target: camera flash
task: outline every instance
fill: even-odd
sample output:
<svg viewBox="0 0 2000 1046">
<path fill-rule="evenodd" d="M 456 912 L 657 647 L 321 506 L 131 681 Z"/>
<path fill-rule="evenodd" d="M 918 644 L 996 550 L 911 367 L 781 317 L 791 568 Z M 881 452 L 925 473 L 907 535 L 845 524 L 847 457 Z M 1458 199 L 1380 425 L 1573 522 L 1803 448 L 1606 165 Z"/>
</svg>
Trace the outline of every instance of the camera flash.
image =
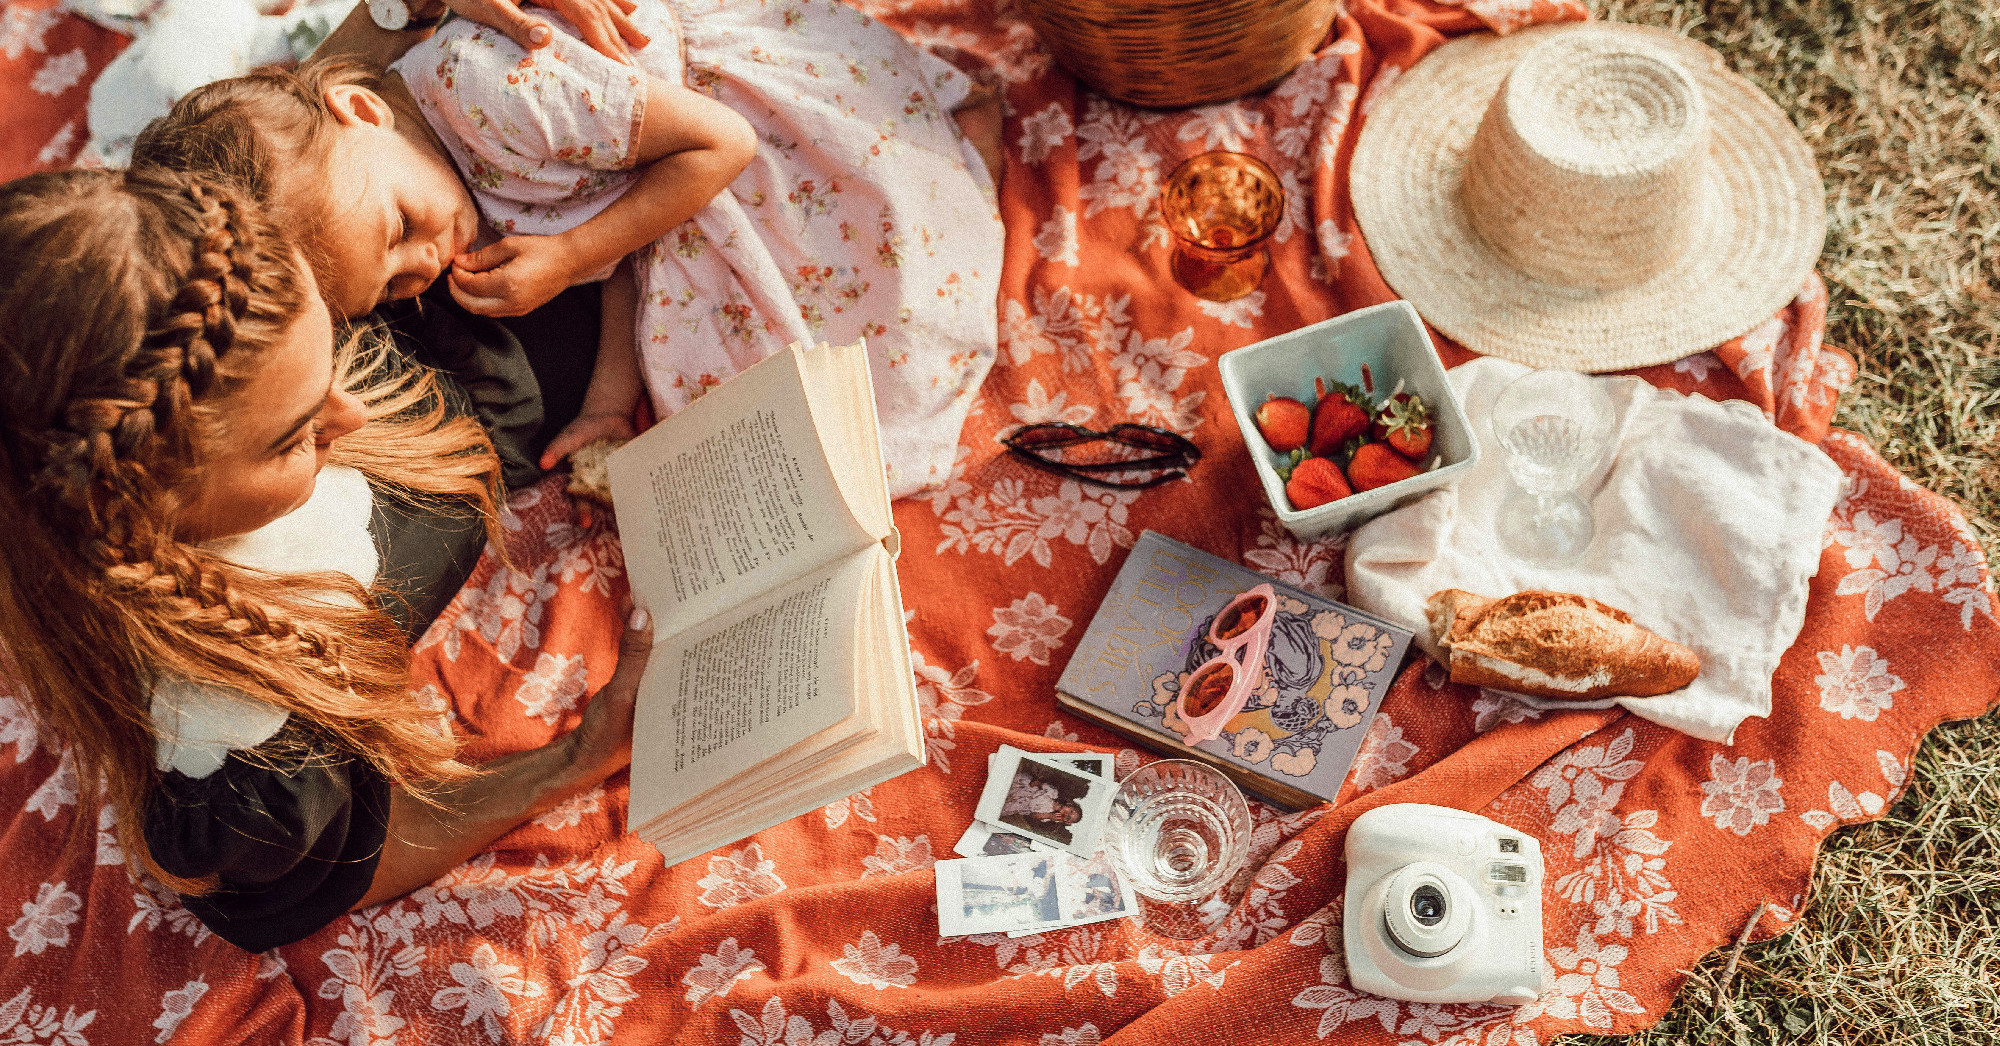
<svg viewBox="0 0 2000 1046">
<path fill-rule="evenodd" d="M 1496 863 L 1488 865 L 1487 876 L 1490 881 L 1514 884 L 1525 884 L 1528 880 L 1528 869 L 1524 865 L 1509 863 Z"/>
</svg>

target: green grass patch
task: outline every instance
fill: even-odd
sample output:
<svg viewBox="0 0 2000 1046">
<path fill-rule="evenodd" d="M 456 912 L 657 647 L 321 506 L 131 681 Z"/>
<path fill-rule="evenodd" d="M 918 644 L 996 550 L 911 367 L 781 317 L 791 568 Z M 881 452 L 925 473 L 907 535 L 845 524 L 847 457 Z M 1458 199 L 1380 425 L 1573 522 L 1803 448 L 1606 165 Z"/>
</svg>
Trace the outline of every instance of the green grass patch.
<svg viewBox="0 0 2000 1046">
<path fill-rule="evenodd" d="M 1668 27 L 1713 46 L 1787 110 L 1817 153 L 1827 190 L 1830 227 L 1820 270 L 1831 288 L 1827 340 L 1852 352 L 1860 363 L 1859 379 L 1843 399 L 1836 423 L 1864 435 L 1898 470 L 1963 507 L 1992 557 L 2000 547 L 2000 193 L 2000 6 L 1985 0 L 1923 2 L 1602 0 L 1594 5 L 1602 17 Z M 1729 949 L 1704 957 L 1664 1020 L 1631 1040 L 1570 1037 L 1570 1043 L 1707 1043 L 2000 1044 L 2000 714 L 1938 729 L 1916 754 L 1910 787 L 1882 820 L 1835 834 L 1820 855 L 1808 900 L 1794 931 L 1746 951 L 1718 1006 L 1713 998 Z"/>
</svg>

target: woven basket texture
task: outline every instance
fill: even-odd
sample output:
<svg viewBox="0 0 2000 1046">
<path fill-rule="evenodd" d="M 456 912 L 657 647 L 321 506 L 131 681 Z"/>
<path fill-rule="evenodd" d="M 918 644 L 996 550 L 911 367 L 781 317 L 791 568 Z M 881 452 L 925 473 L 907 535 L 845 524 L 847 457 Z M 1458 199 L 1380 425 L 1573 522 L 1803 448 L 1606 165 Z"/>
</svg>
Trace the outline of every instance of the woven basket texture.
<svg viewBox="0 0 2000 1046">
<path fill-rule="evenodd" d="M 1134 105 L 1157 108 L 1177 108 L 1224 101 L 1274 85 L 1317 49 L 1338 12 L 1339 0 L 1022 0 L 1021 8 L 1051 52 L 1073 74 L 1103 94 Z"/>
</svg>

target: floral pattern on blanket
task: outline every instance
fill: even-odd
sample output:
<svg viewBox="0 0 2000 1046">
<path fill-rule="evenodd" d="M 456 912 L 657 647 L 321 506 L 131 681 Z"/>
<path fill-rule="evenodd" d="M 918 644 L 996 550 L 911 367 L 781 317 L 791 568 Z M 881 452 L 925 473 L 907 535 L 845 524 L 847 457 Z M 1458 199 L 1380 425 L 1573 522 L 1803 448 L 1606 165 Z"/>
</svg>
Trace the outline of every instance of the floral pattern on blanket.
<svg viewBox="0 0 2000 1046">
<path fill-rule="evenodd" d="M 1905 785 L 1916 740 L 1939 720 L 1980 713 L 2000 688 L 2000 630 L 1983 552 L 1955 507 L 1898 477 L 1862 440 L 1827 427 L 1854 362 L 1822 341 L 1826 288 L 1815 276 L 1777 317 L 1729 344 L 1639 373 L 1661 386 L 1754 403 L 1784 429 L 1819 444 L 1849 477 L 1829 525 L 1803 631 L 1775 674 L 1773 715 L 1745 723 L 1731 748 L 1694 740 L 1615 710 L 1546 712 L 1449 684 L 1420 656 L 1402 670 L 1337 806 L 1288 814 L 1256 803 L 1252 854 L 1213 938 L 1192 944 L 1151 937 L 1130 920 L 1030 935 L 937 938 L 930 867 L 971 819 L 985 756 L 999 745 L 1105 748 L 1124 774 L 1144 758 L 1110 735 L 1053 711 L 1051 686 L 1138 532 L 1148 526 L 1330 596 L 1342 592 L 1339 541 L 1298 542 L 1263 507 L 1210 363 L 1228 349 L 1387 297 L 1345 203 L 1345 156 L 1376 92 L 1445 36 L 1583 13 L 1550 0 L 1354 0 L 1319 53 L 1267 95 L 1175 114 L 1132 110 L 1077 88 L 1008 4 L 875 0 L 865 6 L 917 41 L 994 71 L 1007 88 L 1003 342 L 944 487 L 895 506 L 905 545 L 900 566 L 930 765 L 669 869 L 649 846 L 622 835 L 626 789 L 622 776 L 528 823 L 437 883 L 265 955 L 246 955 L 212 936 L 157 884 L 132 881 L 102 811 L 78 810 L 74 767 L 0 686 L 0 791 L 9 805 L 0 845 L 25 859 L 0 885 L 0 1042 L 51 1044 L 241 1041 L 301 1044 L 671 1042 L 1059 1046 L 1170 1041 L 1195 1026 L 1237 1041 L 1541 1046 L 1567 1031 L 1630 1032 L 1660 1017 L 1698 955 L 1736 934 L 1760 900 L 1773 903 L 1756 933 L 1777 934 L 1795 921 L 1819 840 L 1832 829 L 1881 815 Z M 1541 999 L 1517 1009 L 1396 1003 L 1351 989 L 1340 944 L 1343 830 L 1362 809 L 1409 800 L 1471 808 L 1538 835 L 1547 860 L 1545 952 L 1553 978 Z M 609 678 L 625 577 L 615 535 L 582 522 L 554 482 L 515 494 L 505 521 L 512 567 L 489 556 L 416 652 L 419 687 L 481 758 L 545 742 L 575 723 L 589 692 Z M 1221 306 L 1196 302 L 1169 281 L 1157 187 L 1174 162 L 1210 147 L 1246 148 L 1274 163 L 1291 196 L 1270 274 L 1255 295 Z M 1169 424 L 1204 447 L 1191 481 L 1140 492 L 1099 490 L 1017 465 L 994 437 L 1037 420 Z M 36 0 L 0 2 L 0 57 L 26 86 L 52 59 L 80 46 L 94 70 L 118 42 Z M 64 150 L 29 156 L 82 111 L 83 84 L 10 111 L 5 174 L 66 162 Z"/>
<path fill-rule="evenodd" d="M 0 0 L 0 113 L 4 113 L 5 134 L 0 136 L 0 182 L 35 171 L 57 169 L 71 164 L 88 141 L 84 114 L 90 86 L 100 71 L 126 46 L 127 38 L 65 12 L 58 0 Z M 0 1018 L 9 1010 L 0 1006 Z"/>
</svg>

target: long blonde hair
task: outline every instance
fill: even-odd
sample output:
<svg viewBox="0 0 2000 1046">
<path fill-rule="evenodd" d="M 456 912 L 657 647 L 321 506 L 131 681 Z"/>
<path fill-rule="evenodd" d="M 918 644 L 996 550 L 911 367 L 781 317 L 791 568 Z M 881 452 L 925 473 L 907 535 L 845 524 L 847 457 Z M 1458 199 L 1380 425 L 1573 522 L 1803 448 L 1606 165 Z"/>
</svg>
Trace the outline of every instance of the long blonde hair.
<svg viewBox="0 0 2000 1046">
<path fill-rule="evenodd" d="M 234 370 L 276 342 L 300 315 L 311 287 L 298 249 L 243 191 L 227 183 L 154 169 L 130 172 L 72 171 L 32 176 L 0 187 L 0 514 L 11 530 L 0 546 L 0 647 L 39 723 L 70 744 L 84 800 L 116 803 L 117 837 L 141 868 L 186 893 L 214 886 L 165 875 L 145 848 L 141 827 L 148 797 L 158 780 L 150 702 L 153 685 L 167 673 L 233 689 L 278 707 L 399 785 L 418 794 L 471 773 L 410 691 L 404 636 L 366 590 L 345 574 L 271 575 L 234 565 L 174 536 L 181 491 L 198 472 L 203 435 L 226 408 Z M 335 444 L 336 458 L 417 497 L 460 498 L 493 519 L 499 465 L 483 432 L 470 418 L 447 418 L 427 375 L 360 388 L 372 420 Z M 365 358 L 341 368 L 350 376 L 368 371 Z"/>
</svg>

